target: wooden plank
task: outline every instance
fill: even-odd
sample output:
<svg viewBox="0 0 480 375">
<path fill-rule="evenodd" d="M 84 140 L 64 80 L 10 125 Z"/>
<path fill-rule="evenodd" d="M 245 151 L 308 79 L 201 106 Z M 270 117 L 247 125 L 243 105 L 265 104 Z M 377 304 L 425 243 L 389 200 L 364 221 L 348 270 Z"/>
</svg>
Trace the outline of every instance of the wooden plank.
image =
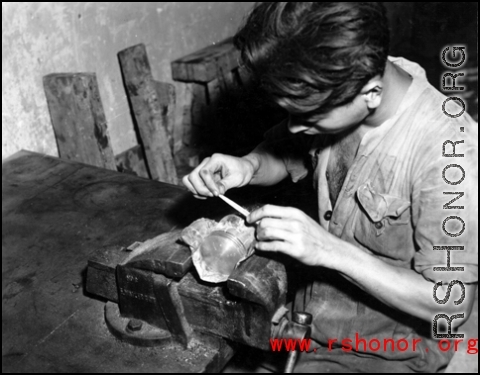
<svg viewBox="0 0 480 375">
<path fill-rule="evenodd" d="M 199 134 L 198 134 L 200 130 L 202 125 L 204 125 L 206 113 L 206 109 L 208 101 L 207 97 L 208 97 L 206 85 L 193 83 L 192 86 L 192 105 L 191 109 L 192 123 L 192 129 L 190 135 L 190 144 L 196 145 L 194 143 L 198 142 Z"/>
<path fill-rule="evenodd" d="M 149 169 L 153 179 L 176 184 L 177 182 L 177 176 L 164 117 L 162 115 L 162 107 L 157 92 L 157 88 L 152 76 L 145 45 L 139 44 L 119 52 L 119 58 L 124 78 L 125 84 L 142 140 Z"/>
<path fill-rule="evenodd" d="M 203 84 L 192 83 L 187 85 L 185 96 L 188 96 L 185 101 L 183 128 L 183 144 L 192 147 L 198 146 L 201 135 L 201 129 L 206 119 L 208 101 L 207 86 Z"/>
<path fill-rule="evenodd" d="M 208 83 L 207 85 L 208 95 L 208 99 L 209 107 L 216 107 L 216 105 L 220 99 L 222 94 L 223 88 L 221 84 L 222 83 L 219 78 L 216 78 Z"/>
<path fill-rule="evenodd" d="M 234 89 L 234 77 L 232 73 L 233 69 L 232 70 L 232 63 L 228 57 L 223 59 L 219 59 L 216 61 L 217 65 L 217 79 L 219 79 L 221 89 L 225 92 L 227 92 Z M 235 69 L 238 65 L 233 65 Z"/>
<path fill-rule="evenodd" d="M 76 161 L 95 166 L 112 170 L 116 169 L 114 158 L 107 129 L 107 125 L 99 92 L 95 73 L 62 73 L 58 74 L 51 74 L 43 77 L 43 83 L 49 110 L 57 142 L 60 158 Z"/>
<path fill-rule="evenodd" d="M 232 38 L 228 38 L 220 42 L 207 47 L 176 60 L 171 63 L 172 73 L 172 78 L 177 81 L 207 83 L 219 76 L 219 66 L 223 66 L 229 72 L 238 66 L 239 51 L 234 47 Z"/>
<path fill-rule="evenodd" d="M 209 82 L 207 85 L 208 107 L 207 112 L 208 123 L 211 128 L 215 128 L 216 126 L 220 126 L 220 128 L 225 128 L 226 124 L 222 124 L 222 113 L 226 112 L 237 111 L 236 104 L 232 99 L 239 88 L 239 84 L 236 75 L 235 71 L 222 71 L 222 74 L 217 78 Z"/>
<path fill-rule="evenodd" d="M 117 168 L 119 172 L 132 174 L 141 177 L 146 178 L 150 178 L 150 176 L 146 164 L 145 160 L 142 146 L 137 145 L 115 156 L 115 160 Z"/>
<path fill-rule="evenodd" d="M 170 148 L 172 150 L 174 150 L 175 133 L 175 112 L 176 100 L 175 87 L 173 84 L 156 81 L 154 81 L 155 87 L 160 105 L 161 111 L 162 121 L 167 132 Z"/>
<path fill-rule="evenodd" d="M 239 66 L 237 70 L 235 71 L 238 77 L 239 82 L 243 85 L 241 86 L 249 86 L 252 82 L 252 76 L 250 72 L 243 66 Z"/>
<path fill-rule="evenodd" d="M 182 140 L 181 145 L 176 145 L 175 156 L 179 153 L 176 151 L 181 151 L 184 145 L 189 145 L 190 141 L 192 122 L 192 113 L 191 115 L 192 108 L 193 88 L 193 84 L 188 83 L 184 85 L 184 90 L 182 90 L 182 95 L 181 99 L 179 98 L 178 102 L 181 103 L 181 115 L 176 120 L 177 124 L 176 127 L 182 129 Z"/>
</svg>

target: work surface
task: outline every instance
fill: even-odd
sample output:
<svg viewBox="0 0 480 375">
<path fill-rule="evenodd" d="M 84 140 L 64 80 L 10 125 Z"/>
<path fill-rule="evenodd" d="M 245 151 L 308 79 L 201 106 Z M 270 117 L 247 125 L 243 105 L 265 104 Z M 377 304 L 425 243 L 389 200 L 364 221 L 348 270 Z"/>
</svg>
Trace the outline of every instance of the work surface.
<svg viewBox="0 0 480 375">
<path fill-rule="evenodd" d="M 86 294 L 84 287 L 87 261 L 96 251 L 107 246 L 127 246 L 136 241 L 143 241 L 175 228 L 183 228 L 199 217 L 219 218 L 233 210 L 219 199 L 197 200 L 184 188 L 109 171 L 28 152 L 20 152 L 2 163 L 2 371 L 7 372 L 126 372 L 148 371 L 159 372 L 194 372 L 206 370 L 216 354 L 206 347 L 198 346 L 193 355 L 174 346 L 165 348 L 138 348 L 116 341 L 104 325 L 104 302 Z"/>
<path fill-rule="evenodd" d="M 27 152 L 20 152 L 2 163 L 2 372 L 195 372 L 215 369 L 215 351 L 198 345 L 194 354 L 173 346 L 162 348 L 140 348 L 119 342 L 107 331 L 103 315 L 104 302 L 86 294 L 84 288 L 87 259 L 104 246 L 127 246 L 136 241 L 143 241 L 174 228 L 182 228 L 200 217 L 218 218 L 233 211 L 218 199 L 196 200 L 183 188 Z M 477 356 L 458 352 L 446 372 L 476 372 L 478 368 Z M 260 189 L 237 196 L 229 191 L 229 195 L 248 207 L 248 201 L 258 204 L 275 196 Z M 476 304 L 469 329 L 470 337 L 478 337 L 478 306 Z M 245 360 L 237 362 L 231 371 L 244 370 Z M 294 199 L 298 201 L 302 199 L 296 190 Z M 271 203 L 283 204 L 277 200 Z"/>
</svg>

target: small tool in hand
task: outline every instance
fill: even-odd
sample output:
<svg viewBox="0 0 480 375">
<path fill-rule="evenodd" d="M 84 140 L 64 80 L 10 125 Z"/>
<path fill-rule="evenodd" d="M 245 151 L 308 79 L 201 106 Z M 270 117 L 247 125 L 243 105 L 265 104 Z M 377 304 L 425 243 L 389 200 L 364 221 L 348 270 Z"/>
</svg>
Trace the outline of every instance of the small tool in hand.
<svg viewBox="0 0 480 375">
<path fill-rule="evenodd" d="M 220 198 L 232 207 L 246 217 L 250 214 L 249 211 L 248 211 L 230 199 L 221 194 L 217 196 L 221 197 Z"/>
</svg>

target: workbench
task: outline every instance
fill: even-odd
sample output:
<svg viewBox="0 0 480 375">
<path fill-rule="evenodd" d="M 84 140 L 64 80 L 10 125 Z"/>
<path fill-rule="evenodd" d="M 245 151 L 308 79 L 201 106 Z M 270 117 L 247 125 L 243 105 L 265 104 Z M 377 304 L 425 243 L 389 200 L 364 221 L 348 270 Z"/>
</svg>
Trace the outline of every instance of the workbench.
<svg viewBox="0 0 480 375">
<path fill-rule="evenodd" d="M 30 152 L 22 151 L 2 162 L 2 372 L 185 372 L 220 371 L 228 358 L 220 358 L 218 350 L 200 346 L 192 351 L 186 351 L 173 345 L 161 348 L 140 348 L 120 342 L 108 332 L 104 320 L 104 301 L 85 293 L 85 272 L 88 259 L 101 248 L 146 240 L 174 228 L 183 228 L 199 217 L 216 217 L 230 213 L 231 209 L 219 200 L 197 200 L 184 188 L 63 160 Z"/>
<path fill-rule="evenodd" d="M 104 301 L 85 292 L 87 262 L 94 254 L 103 249 L 145 240 L 176 228 L 183 228 L 199 217 L 217 218 L 233 212 L 219 199 L 196 200 L 185 188 L 106 170 L 30 152 L 22 151 L 2 162 L 2 372 L 219 372 L 234 353 L 206 346 L 198 346 L 189 352 L 178 346 L 146 348 L 132 346 L 115 339 L 104 324 Z M 289 198 L 270 191 L 245 188 L 228 194 L 241 203 L 253 202 L 257 205 L 267 201 L 284 205 Z M 479 366 L 473 363 L 475 357 L 458 352 L 446 372 L 469 371 Z M 474 309 L 472 336 L 478 335 L 478 305 Z M 296 188 L 294 201 L 308 208 L 308 197 L 301 196 Z M 310 204 L 311 214 L 317 209 Z"/>
</svg>

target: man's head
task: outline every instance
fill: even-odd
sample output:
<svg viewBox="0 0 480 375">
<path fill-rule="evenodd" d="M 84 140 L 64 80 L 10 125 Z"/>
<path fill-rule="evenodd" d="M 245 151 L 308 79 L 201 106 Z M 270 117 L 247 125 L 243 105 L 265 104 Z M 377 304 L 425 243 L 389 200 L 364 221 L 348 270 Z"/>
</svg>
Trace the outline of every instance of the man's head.
<svg viewBox="0 0 480 375">
<path fill-rule="evenodd" d="M 264 2 L 257 5 L 235 37 L 235 43 L 241 51 L 242 61 L 260 81 L 261 85 L 274 101 L 287 111 L 295 123 L 314 124 L 337 108 L 353 104 L 356 97 L 365 91 L 372 79 L 383 75 L 387 59 L 389 40 L 388 25 L 384 7 L 381 3 L 279 2 Z"/>
</svg>

